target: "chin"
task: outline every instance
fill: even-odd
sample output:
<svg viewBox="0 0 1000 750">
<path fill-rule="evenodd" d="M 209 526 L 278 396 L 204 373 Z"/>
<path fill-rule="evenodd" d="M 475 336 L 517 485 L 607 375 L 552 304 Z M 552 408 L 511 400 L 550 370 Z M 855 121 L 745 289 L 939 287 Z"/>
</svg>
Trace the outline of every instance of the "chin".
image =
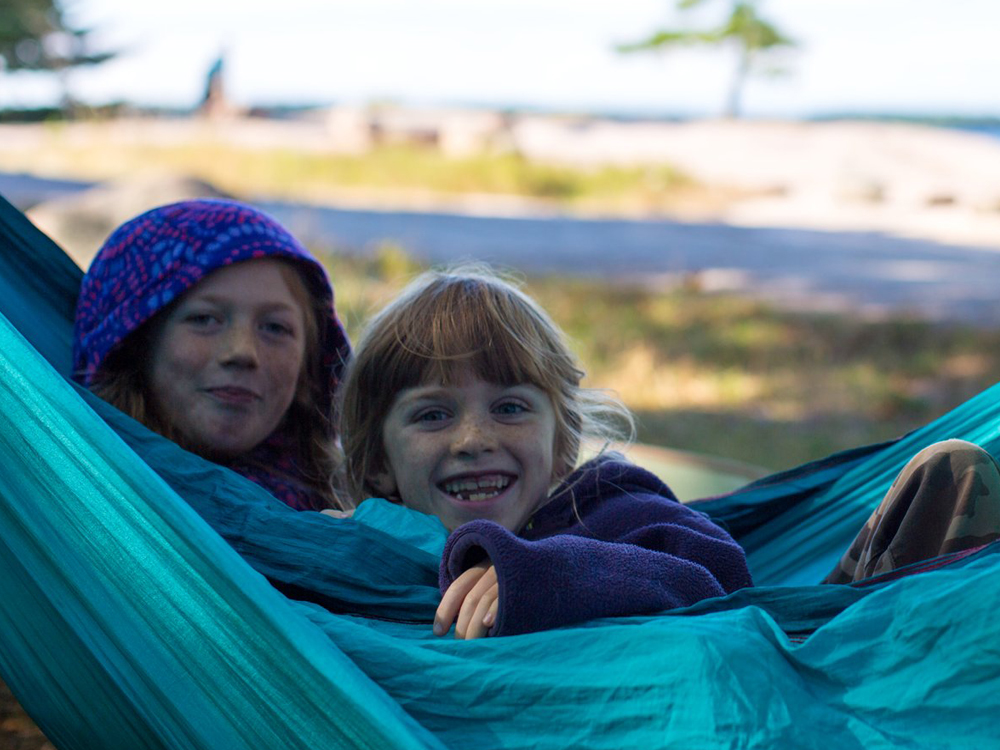
<svg viewBox="0 0 1000 750">
<path fill-rule="evenodd" d="M 236 459 L 252 450 L 260 441 L 252 443 L 248 441 L 234 441 L 231 435 L 227 435 L 224 439 L 219 439 L 217 435 L 204 438 L 189 446 L 183 446 L 203 457 L 216 462 L 226 462 Z"/>
</svg>

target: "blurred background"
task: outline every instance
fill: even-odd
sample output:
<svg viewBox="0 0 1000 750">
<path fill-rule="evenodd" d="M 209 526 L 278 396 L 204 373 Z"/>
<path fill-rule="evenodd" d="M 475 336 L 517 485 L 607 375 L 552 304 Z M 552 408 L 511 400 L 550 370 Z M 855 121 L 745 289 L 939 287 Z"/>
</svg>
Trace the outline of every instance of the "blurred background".
<svg viewBox="0 0 1000 750">
<path fill-rule="evenodd" d="M 638 414 L 640 442 L 631 455 L 654 469 L 686 499 L 723 491 L 762 474 L 914 429 L 992 384 L 1000 367 L 1000 44 L 1000 3 L 990 0 L 433 0 L 0 0 L 0 191 L 85 266 L 113 226 L 154 205 L 197 196 L 232 196 L 255 203 L 276 215 L 325 259 L 337 289 L 338 307 L 352 334 L 420 268 L 463 259 L 487 260 L 519 277 L 568 332 L 594 387 L 613 389 Z M 50 747 L 0 682 L 0 748 Z"/>
<path fill-rule="evenodd" d="M 988 0 L 617 0 L 364 0 L 171 0 L 4 0 L 0 17 L 0 190 L 84 266 L 113 226 L 152 205 L 195 195 L 229 195 L 256 203 L 281 219 L 327 261 L 352 333 L 416 271 L 429 264 L 484 259 L 519 276 L 565 328 L 588 369 L 591 386 L 614 389 L 638 415 L 640 442 L 694 455 L 713 480 L 689 492 L 709 492 L 851 446 L 904 434 L 993 383 L 997 368 L 1000 310 L 995 280 L 1000 269 L 1000 49 L 991 37 L 1000 26 L 1000 5 Z M 685 462 L 684 454 L 658 454 L 673 462 L 664 479 Z"/>
</svg>

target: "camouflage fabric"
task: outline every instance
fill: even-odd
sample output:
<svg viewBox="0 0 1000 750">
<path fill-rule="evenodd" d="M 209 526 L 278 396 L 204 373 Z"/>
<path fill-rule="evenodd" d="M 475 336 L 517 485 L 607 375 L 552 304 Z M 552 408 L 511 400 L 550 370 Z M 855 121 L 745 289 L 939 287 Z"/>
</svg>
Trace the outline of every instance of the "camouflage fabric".
<svg viewBox="0 0 1000 750">
<path fill-rule="evenodd" d="M 918 561 L 983 545 L 1000 538 L 1000 466 L 992 456 L 974 444 L 960 440 L 947 440 L 930 446 L 919 453 L 905 466 L 882 501 L 824 583 L 850 583 L 881 574 Z"/>
</svg>

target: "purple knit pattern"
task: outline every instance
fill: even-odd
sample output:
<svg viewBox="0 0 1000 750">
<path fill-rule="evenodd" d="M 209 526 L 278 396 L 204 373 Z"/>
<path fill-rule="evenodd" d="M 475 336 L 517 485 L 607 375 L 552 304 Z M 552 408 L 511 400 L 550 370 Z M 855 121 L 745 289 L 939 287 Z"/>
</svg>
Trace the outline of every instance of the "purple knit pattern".
<svg viewBox="0 0 1000 750">
<path fill-rule="evenodd" d="M 351 350 L 347 336 L 335 312 L 332 286 L 322 266 L 289 232 L 270 216 L 248 205 L 226 200 L 191 200 L 155 208 L 119 226 L 100 248 L 83 280 L 77 304 L 73 346 L 74 378 L 88 387 L 110 353 L 143 324 L 215 270 L 241 262 L 263 258 L 281 258 L 293 262 L 301 272 L 312 294 L 324 301 L 327 311 L 319 332 L 323 365 L 329 374 L 329 391 L 321 409 L 328 410 Z M 296 467 L 291 438 L 278 429 L 243 462 L 231 466 L 296 509 L 311 509 L 321 504 L 300 480 L 301 472 Z"/>
</svg>

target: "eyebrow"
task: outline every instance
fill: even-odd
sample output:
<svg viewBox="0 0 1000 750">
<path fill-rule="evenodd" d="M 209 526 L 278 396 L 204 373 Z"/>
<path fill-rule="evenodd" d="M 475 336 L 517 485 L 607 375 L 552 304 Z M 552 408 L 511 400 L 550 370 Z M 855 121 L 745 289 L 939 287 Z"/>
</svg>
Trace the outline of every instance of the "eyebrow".
<svg viewBox="0 0 1000 750">
<path fill-rule="evenodd" d="M 210 293 L 195 293 L 182 302 L 203 302 L 222 306 L 230 304 L 234 301 L 231 297 L 225 296 L 214 295 Z M 264 302 L 255 306 L 266 311 L 287 310 L 295 312 L 298 303 L 293 304 L 288 302 L 275 300 L 265 300 Z"/>
<path fill-rule="evenodd" d="M 437 399 L 447 395 L 448 390 L 448 386 L 416 386 L 418 387 L 405 389 L 398 394 L 396 403 L 400 404 Z"/>
<path fill-rule="evenodd" d="M 397 398 L 398 403 L 426 400 L 434 400 L 449 395 L 449 391 L 454 386 L 440 385 L 432 385 L 422 386 L 418 385 L 401 391 Z M 528 388 L 533 396 L 537 393 L 545 395 L 544 390 L 532 383 L 525 382 L 511 385 L 494 384 L 500 391 L 505 392 Z"/>
</svg>

